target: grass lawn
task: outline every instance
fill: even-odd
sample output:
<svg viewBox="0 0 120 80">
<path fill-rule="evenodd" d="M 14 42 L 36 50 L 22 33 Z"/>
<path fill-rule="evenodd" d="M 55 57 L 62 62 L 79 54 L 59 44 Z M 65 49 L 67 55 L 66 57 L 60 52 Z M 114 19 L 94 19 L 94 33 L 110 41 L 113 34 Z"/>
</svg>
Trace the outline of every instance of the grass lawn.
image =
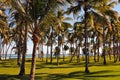
<svg viewBox="0 0 120 80">
<path fill-rule="evenodd" d="M 66 62 L 62 62 L 62 58 L 58 67 L 55 62 L 57 61 L 55 59 L 53 63 L 54 64 L 46 64 L 45 62 L 41 62 L 38 58 L 36 64 L 36 69 L 35 80 L 120 80 L 120 62 L 114 63 L 113 64 L 113 60 L 107 60 L 107 65 L 103 65 L 102 62 L 103 61 L 101 57 L 101 62 L 99 62 L 95 63 L 92 58 L 90 61 L 89 68 L 90 72 L 89 74 L 85 74 L 84 71 L 84 61 L 79 62 L 81 63 L 76 63 L 74 60 L 72 63 L 68 63 L 67 59 Z M 27 59 L 26 62 L 26 75 L 23 77 L 18 76 L 19 71 L 19 67 L 16 64 L 16 60 L 14 59 L 10 60 L 4 60 L 0 61 L 0 80 L 28 80 L 29 75 L 30 71 L 31 59 Z"/>
</svg>

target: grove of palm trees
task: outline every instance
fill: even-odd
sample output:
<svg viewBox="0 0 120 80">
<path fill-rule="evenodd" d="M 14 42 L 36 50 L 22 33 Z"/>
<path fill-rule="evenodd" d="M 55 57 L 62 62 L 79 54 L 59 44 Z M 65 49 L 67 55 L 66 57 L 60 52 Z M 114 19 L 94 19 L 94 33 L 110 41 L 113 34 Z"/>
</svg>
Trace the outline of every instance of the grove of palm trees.
<svg viewBox="0 0 120 80">
<path fill-rule="evenodd" d="M 0 0 L 0 80 L 119 80 L 120 78 L 120 69 L 119 71 L 120 65 L 120 13 L 113 8 L 120 4 L 120 0 Z M 32 50 L 28 47 L 31 46 Z M 14 54 L 17 57 L 13 57 Z M 30 57 L 26 56 L 30 54 Z M 33 51 L 30 53 L 28 52 Z"/>
</svg>

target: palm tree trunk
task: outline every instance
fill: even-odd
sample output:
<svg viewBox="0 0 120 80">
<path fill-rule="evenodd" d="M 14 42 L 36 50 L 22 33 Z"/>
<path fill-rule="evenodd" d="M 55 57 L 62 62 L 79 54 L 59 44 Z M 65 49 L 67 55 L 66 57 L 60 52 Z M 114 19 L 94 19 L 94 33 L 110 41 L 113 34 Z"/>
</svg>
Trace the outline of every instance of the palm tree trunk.
<svg viewBox="0 0 120 80">
<path fill-rule="evenodd" d="M 20 71 L 19 75 L 23 75 L 21 76 L 25 75 L 25 61 L 27 49 L 27 40 L 28 28 L 27 24 L 26 23 L 25 30 L 24 43 L 22 55 L 22 61 L 20 69 Z"/>
<path fill-rule="evenodd" d="M 53 60 L 52 56 L 53 54 L 52 53 L 53 45 L 51 43 L 51 48 L 50 52 L 51 50 L 50 55 L 50 62 L 51 64 Z"/>
<path fill-rule="evenodd" d="M 42 44 L 42 52 L 41 56 L 42 62 L 44 57 L 43 46 L 43 42 Z"/>
<path fill-rule="evenodd" d="M 63 52 L 63 63 L 65 60 L 65 53 L 64 52 L 66 51 L 63 51 L 63 43 L 62 46 L 61 44 L 62 48 L 61 52 Z"/>
<path fill-rule="evenodd" d="M 96 62 L 96 46 L 95 42 L 93 42 L 94 50 L 93 49 L 94 55 L 94 62 Z"/>
<path fill-rule="evenodd" d="M 87 45 L 88 41 L 87 30 L 87 8 L 85 4 L 84 10 L 85 14 L 84 18 L 85 16 L 85 73 L 89 73 L 88 64 L 88 56 Z M 87 0 L 84 1 L 87 2 Z"/>
<path fill-rule="evenodd" d="M 49 48 L 47 44 L 47 48 L 46 59 L 46 63 L 48 63 L 48 58 Z"/>
<path fill-rule="evenodd" d="M 21 64 L 21 54 L 22 48 L 21 50 L 22 46 L 22 27 L 19 27 L 18 31 L 19 30 L 20 30 L 19 37 L 19 39 L 17 40 L 19 40 L 17 44 L 18 51 L 17 56 L 18 54 L 17 59 L 17 65 L 20 66 Z M 22 23 L 21 22 L 21 24 L 22 24 Z"/>
<path fill-rule="evenodd" d="M 98 53 L 97 58 L 98 56 L 97 60 L 99 63 L 100 58 L 100 54 L 99 50 L 100 46 L 100 41 L 99 36 L 100 38 L 100 33 L 98 33 L 98 47 L 97 51 Z"/>
<path fill-rule="evenodd" d="M 39 39 L 37 33 L 38 35 L 38 28 L 37 30 L 38 25 L 37 27 L 37 20 L 34 25 L 35 27 L 35 29 L 33 35 L 33 44 L 34 44 L 33 48 L 32 59 L 31 68 L 30 75 L 30 79 L 28 80 L 34 80 L 35 75 L 36 61 L 36 53 L 37 47 L 39 40 L 38 42 Z"/>
<path fill-rule="evenodd" d="M 96 63 L 96 49 L 94 49 L 94 60 Z"/>
<path fill-rule="evenodd" d="M 80 45 L 78 48 L 77 59 L 77 63 L 81 62 L 80 61 Z"/>
<path fill-rule="evenodd" d="M 108 53 L 109 51 L 108 55 L 109 53 L 109 58 L 111 61 L 111 40 L 110 38 L 109 46 L 109 50 Z"/>
<path fill-rule="evenodd" d="M 105 52 L 106 54 L 105 49 L 105 28 L 103 26 L 103 60 L 104 58 L 103 64 L 106 65 L 106 55 Z"/>
<path fill-rule="evenodd" d="M 115 63 L 115 57 L 116 59 L 115 53 L 116 55 L 115 46 L 115 35 L 113 33 L 113 55 L 114 61 Z"/>
<path fill-rule="evenodd" d="M 0 46 L 0 60 L 2 60 L 2 53 L 1 55 L 2 51 L 2 48 Z"/>
<path fill-rule="evenodd" d="M 53 40 L 52 42 L 53 34 L 53 29 L 52 27 L 51 38 L 51 47 L 50 58 L 50 63 L 52 63 L 53 59 L 52 57 L 53 53 L 52 54 L 53 44 Z"/>
<path fill-rule="evenodd" d="M 37 42 L 34 42 L 34 44 L 32 56 L 31 71 L 30 72 L 30 80 L 34 80 L 35 74 L 36 62 L 36 54 L 37 46 Z"/>
</svg>

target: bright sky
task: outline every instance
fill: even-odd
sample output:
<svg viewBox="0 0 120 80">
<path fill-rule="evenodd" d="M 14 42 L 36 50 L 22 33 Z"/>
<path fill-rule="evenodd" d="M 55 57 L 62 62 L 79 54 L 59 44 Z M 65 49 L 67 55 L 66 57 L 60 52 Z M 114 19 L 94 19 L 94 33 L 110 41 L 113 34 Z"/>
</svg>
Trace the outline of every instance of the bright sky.
<svg viewBox="0 0 120 80">
<path fill-rule="evenodd" d="M 120 4 L 119 4 L 115 6 L 114 9 L 115 10 L 119 12 L 120 15 Z"/>
</svg>

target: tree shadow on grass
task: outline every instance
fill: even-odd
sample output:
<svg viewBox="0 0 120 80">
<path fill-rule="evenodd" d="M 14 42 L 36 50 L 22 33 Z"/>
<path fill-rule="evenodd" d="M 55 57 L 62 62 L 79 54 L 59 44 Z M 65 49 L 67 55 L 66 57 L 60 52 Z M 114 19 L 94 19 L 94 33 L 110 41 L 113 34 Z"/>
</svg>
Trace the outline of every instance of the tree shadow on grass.
<svg viewBox="0 0 120 80">
<path fill-rule="evenodd" d="M 88 74 L 87 75 L 84 71 L 80 71 L 72 72 L 68 74 L 49 74 L 46 76 L 36 77 L 37 80 L 41 79 L 48 80 L 64 80 L 62 79 L 67 80 L 73 80 L 71 79 L 75 80 L 73 79 L 80 80 L 89 80 L 98 79 L 96 78 L 101 77 L 102 79 L 102 77 L 106 78 L 113 77 L 119 77 L 120 75 L 114 75 L 116 74 L 110 75 L 112 74 L 108 75 L 104 75 L 103 73 L 105 73 L 105 74 L 110 72 L 114 72 L 110 70 L 106 70 L 104 71 L 100 71 L 92 72 Z M 42 74 L 38 74 L 36 75 L 40 75 Z"/>
<path fill-rule="evenodd" d="M 15 75 L 4 74 L 0 74 L 0 80 L 29 80 L 29 75 L 27 74 L 23 76 Z"/>
<path fill-rule="evenodd" d="M 0 63 L 1 66 L 0 67 L 7 68 L 18 68 L 18 66 L 16 62 L 12 60 L 13 61 L 7 60 L 5 60 L 1 62 Z M 16 63 L 16 64 L 15 65 L 15 63 Z"/>
<path fill-rule="evenodd" d="M 108 75 L 104 75 L 103 73 L 106 73 L 104 74 L 111 72 L 115 73 L 113 72 L 115 71 L 109 70 L 105 70 L 103 71 L 89 72 L 91 73 L 87 74 L 83 71 L 78 71 L 72 72 L 68 74 L 55 74 L 41 73 L 37 73 L 35 77 L 35 80 L 64 80 L 62 79 L 67 80 L 89 80 L 98 79 L 96 78 L 101 77 L 102 79 L 102 77 L 106 78 L 113 77 L 119 77 L 120 75 L 114 75 L 116 74 L 110 75 L 112 74 Z M 28 80 L 29 79 L 29 75 L 26 75 L 22 77 L 22 76 L 13 75 L 1 74 L 0 75 L 0 80 Z"/>
<path fill-rule="evenodd" d="M 47 63 L 41 63 L 43 64 L 38 64 L 36 67 L 36 69 L 48 68 L 51 69 L 64 68 L 73 68 L 73 66 L 69 65 L 65 66 L 61 66 L 62 64 L 59 65 L 59 66 L 55 63 L 50 64 L 50 63 L 45 64 Z"/>
</svg>

